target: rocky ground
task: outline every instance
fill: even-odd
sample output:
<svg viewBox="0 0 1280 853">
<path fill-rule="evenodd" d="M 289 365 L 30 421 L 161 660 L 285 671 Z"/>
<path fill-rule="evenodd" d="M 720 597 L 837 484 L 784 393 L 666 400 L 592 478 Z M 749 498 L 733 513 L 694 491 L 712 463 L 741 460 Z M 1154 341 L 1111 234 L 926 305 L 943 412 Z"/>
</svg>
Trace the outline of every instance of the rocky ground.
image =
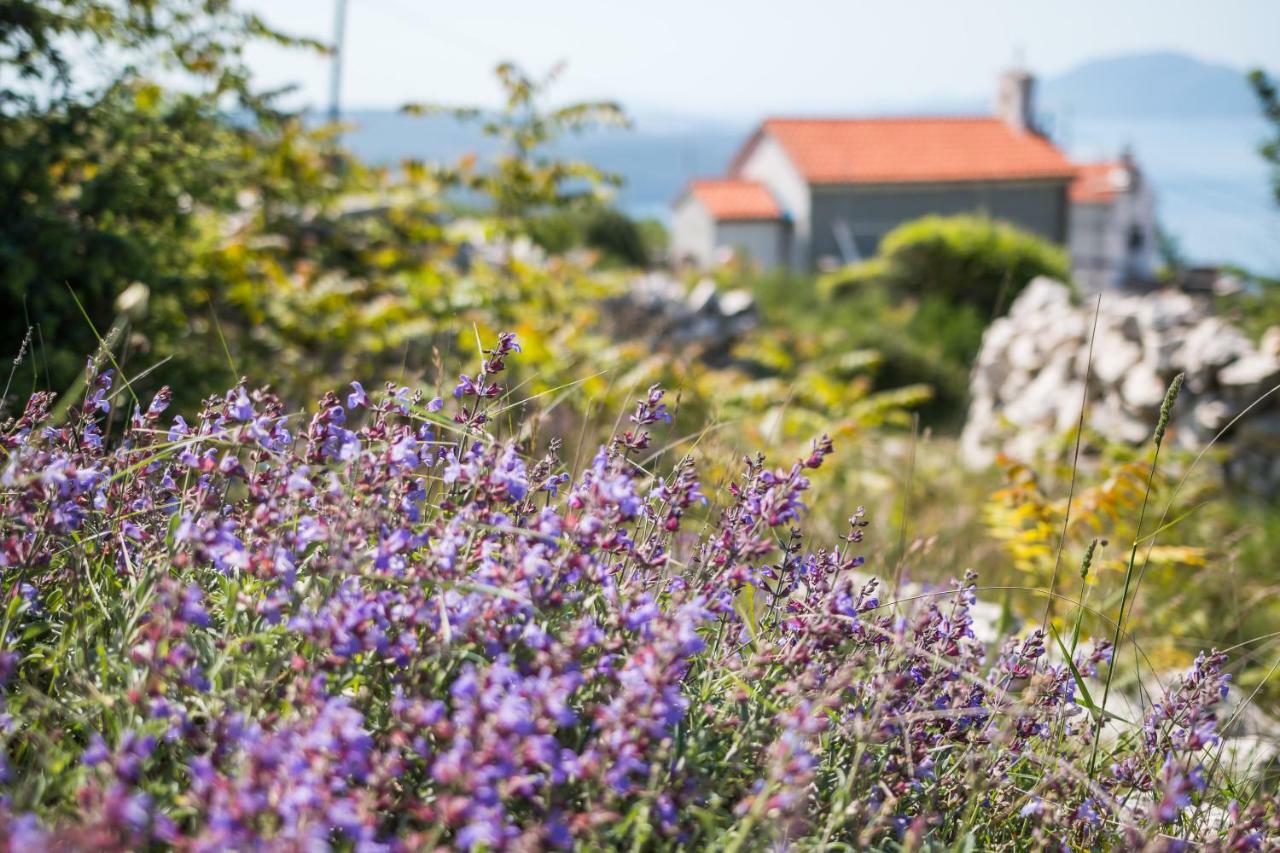
<svg viewBox="0 0 1280 853">
<path fill-rule="evenodd" d="M 1167 387 L 1177 373 L 1186 373 L 1185 384 L 1172 417 L 1169 436 L 1177 445 L 1197 452 L 1254 403 L 1264 398 L 1223 435 L 1222 446 L 1231 448 L 1222 469 L 1229 482 L 1268 496 L 1280 492 L 1280 392 L 1273 393 L 1280 382 L 1280 327 L 1269 329 L 1257 347 L 1238 329 L 1212 313 L 1207 303 L 1179 291 L 1166 290 L 1140 295 L 1104 294 L 1099 308 L 1095 298 L 1073 305 L 1070 289 L 1044 277 L 1031 282 L 1004 316 L 987 328 L 971 380 L 971 404 L 960 444 L 965 462 L 975 466 L 987 465 L 998 451 L 1029 459 L 1044 443 L 1077 425 L 1088 376 L 1087 421 L 1092 428 L 1114 441 L 1138 443 L 1151 437 Z M 1096 310 L 1097 328 L 1090 360 L 1089 345 Z"/>
</svg>

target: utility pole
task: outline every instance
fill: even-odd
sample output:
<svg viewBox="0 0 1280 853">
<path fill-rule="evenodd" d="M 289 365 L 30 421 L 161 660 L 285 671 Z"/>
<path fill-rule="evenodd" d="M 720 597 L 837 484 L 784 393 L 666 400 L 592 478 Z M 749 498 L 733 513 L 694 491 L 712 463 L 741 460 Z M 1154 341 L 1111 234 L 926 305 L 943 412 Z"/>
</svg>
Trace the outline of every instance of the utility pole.
<svg viewBox="0 0 1280 853">
<path fill-rule="evenodd" d="M 340 100 L 347 0 L 335 0 L 335 8 L 333 50 L 331 64 L 329 118 L 332 123 L 338 123 L 341 119 Z"/>
</svg>

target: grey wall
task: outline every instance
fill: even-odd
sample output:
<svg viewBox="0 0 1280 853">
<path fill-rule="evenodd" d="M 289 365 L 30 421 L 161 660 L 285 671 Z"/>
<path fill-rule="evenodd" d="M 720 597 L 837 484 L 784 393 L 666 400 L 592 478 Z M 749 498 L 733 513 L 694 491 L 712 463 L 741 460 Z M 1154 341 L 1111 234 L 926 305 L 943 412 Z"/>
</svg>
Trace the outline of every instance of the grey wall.
<svg viewBox="0 0 1280 853">
<path fill-rule="evenodd" d="M 984 212 L 993 218 L 1008 221 L 1060 244 L 1066 241 L 1066 182 L 1013 183 L 985 184 L 865 186 L 815 186 L 812 191 L 809 264 L 813 265 L 826 256 L 845 261 L 836 229 L 845 230 L 861 257 L 871 256 L 885 234 L 902 223 L 932 214 L 947 215 Z"/>
</svg>

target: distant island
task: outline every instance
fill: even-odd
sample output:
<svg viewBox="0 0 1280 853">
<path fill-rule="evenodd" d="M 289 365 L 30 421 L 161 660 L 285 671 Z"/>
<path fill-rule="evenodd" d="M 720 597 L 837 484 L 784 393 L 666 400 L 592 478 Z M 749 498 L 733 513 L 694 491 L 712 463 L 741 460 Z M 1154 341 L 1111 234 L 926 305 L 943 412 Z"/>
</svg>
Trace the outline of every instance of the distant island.
<svg viewBox="0 0 1280 853">
<path fill-rule="evenodd" d="M 1100 59 L 1085 63 L 1059 76 L 1045 79 L 1040 100 L 1051 111 L 1068 111 L 1092 117 L 1122 117 L 1166 118 L 1214 116 L 1256 116 L 1259 107 L 1245 80 L 1245 70 L 1205 62 L 1180 53 L 1162 52 Z"/>
</svg>

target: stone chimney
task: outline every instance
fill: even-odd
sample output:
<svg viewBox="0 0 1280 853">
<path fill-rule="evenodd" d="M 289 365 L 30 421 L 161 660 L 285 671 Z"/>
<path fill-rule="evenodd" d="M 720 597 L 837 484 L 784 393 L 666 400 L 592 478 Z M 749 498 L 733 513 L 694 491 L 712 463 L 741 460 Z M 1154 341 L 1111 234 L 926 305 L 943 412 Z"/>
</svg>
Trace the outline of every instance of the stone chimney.
<svg viewBox="0 0 1280 853">
<path fill-rule="evenodd" d="M 1019 133 L 1038 133 L 1034 117 L 1034 98 L 1035 78 L 1028 72 L 1020 68 L 1013 68 L 1000 75 L 996 103 L 996 113 L 1006 124 Z"/>
</svg>

